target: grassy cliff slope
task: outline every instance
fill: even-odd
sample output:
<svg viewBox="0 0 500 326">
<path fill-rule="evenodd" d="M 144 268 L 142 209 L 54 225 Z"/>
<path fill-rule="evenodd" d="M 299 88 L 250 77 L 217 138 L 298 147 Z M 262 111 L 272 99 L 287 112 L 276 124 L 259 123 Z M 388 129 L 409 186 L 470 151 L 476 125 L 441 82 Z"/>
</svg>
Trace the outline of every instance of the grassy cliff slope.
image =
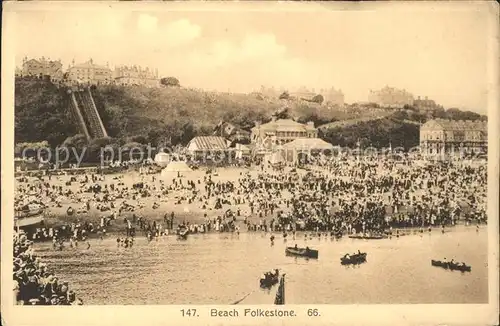
<svg viewBox="0 0 500 326">
<path fill-rule="evenodd" d="M 60 144 L 68 137 L 77 133 L 77 126 L 73 121 L 69 108 L 68 96 L 63 88 L 58 88 L 49 81 L 22 79 L 15 79 L 15 143 L 28 142 L 34 142 L 46 140 L 53 146 Z"/>
<path fill-rule="evenodd" d="M 236 124 L 245 129 L 250 129 L 256 121 L 267 122 L 277 110 L 288 108 L 288 116 L 296 119 L 300 122 L 314 121 L 316 126 L 321 126 L 321 137 L 334 144 L 352 146 L 358 141 L 376 146 L 387 146 L 390 142 L 395 146 L 414 146 L 418 141 L 419 124 L 433 117 L 409 110 L 398 110 L 352 105 L 344 109 L 297 100 L 283 100 L 267 98 L 257 94 L 239 94 L 217 93 L 174 87 L 155 88 L 110 86 L 100 86 L 93 89 L 94 100 L 110 137 L 114 138 L 119 142 L 136 139 L 156 145 L 169 139 L 174 144 L 181 143 L 185 144 L 194 136 L 211 134 L 214 127 L 222 120 Z M 69 98 L 63 88 L 59 88 L 49 82 L 36 79 L 15 79 L 15 142 L 36 142 L 46 140 L 53 146 L 60 145 L 66 138 L 77 134 L 77 125 L 73 122 L 69 109 Z M 441 114 L 443 118 L 480 118 L 478 114 L 451 109 Z"/>
</svg>

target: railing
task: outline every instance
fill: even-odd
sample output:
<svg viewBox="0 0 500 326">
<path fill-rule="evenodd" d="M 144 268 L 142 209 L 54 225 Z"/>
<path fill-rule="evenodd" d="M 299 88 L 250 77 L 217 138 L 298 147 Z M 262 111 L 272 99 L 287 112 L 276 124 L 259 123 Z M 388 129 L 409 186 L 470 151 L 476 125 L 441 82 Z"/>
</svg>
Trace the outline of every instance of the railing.
<svg viewBox="0 0 500 326">
<path fill-rule="evenodd" d="M 101 118 L 99 114 L 93 98 L 90 88 L 88 88 L 88 93 L 91 104 L 91 106 L 97 118 L 101 132 L 103 135 L 103 137 L 107 137 L 108 135 L 104 126 Z"/>
<path fill-rule="evenodd" d="M 75 97 L 83 117 L 91 138 L 94 138 L 94 128 L 92 124 L 91 118 L 88 112 L 84 101 L 81 92 L 77 91 L 76 93 L 75 91 Z"/>
<path fill-rule="evenodd" d="M 75 93 L 75 97 L 81 108 L 84 116 L 84 119 L 92 137 L 93 138 L 99 138 L 106 137 L 107 133 L 105 129 L 94 102 L 89 88 L 87 91 L 79 91 Z"/>
<path fill-rule="evenodd" d="M 76 116 L 81 131 L 89 141 L 90 137 L 90 134 L 86 125 L 85 120 L 79 107 L 74 92 L 71 92 L 71 104 L 70 106 L 72 107 L 73 115 Z"/>
</svg>

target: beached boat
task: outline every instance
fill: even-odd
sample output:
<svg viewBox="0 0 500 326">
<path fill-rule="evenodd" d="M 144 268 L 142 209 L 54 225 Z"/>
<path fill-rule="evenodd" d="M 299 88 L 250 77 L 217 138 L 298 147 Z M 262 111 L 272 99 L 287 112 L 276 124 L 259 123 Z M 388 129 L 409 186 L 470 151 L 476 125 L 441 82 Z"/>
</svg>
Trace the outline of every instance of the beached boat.
<svg viewBox="0 0 500 326">
<path fill-rule="evenodd" d="M 286 255 L 293 256 L 297 256 L 309 258 L 318 259 L 318 254 L 319 254 L 318 250 L 314 250 L 309 248 L 303 248 L 287 247 L 285 250 Z"/>
<path fill-rule="evenodd" d="M 435 260 L 431 260 L 431 265 L 436 267 L 440 267 L 446 269 L 452 270 L 453 271 L 457 270 L 463 272 L 471 272 L 471 266 L 470 266 L 463 264 L 457 264 L 449 262 L 444 262 Z"/>
<path fill-rule="evenodd" d="M 263 288 L 271 288 L 271 287 L 279 282 L 279 271 L 274 272 L 276 273 L 267 273 L 266 272 L 265 277 L 260 279 L 260 287 Z"/>
<path fill-rule="evenodd" d="M 382 235 L 368 235 L 356 234 L 354 235 L 349 235 L 349 238 L 356 239 L 372 240 L 376 240 L 388 238 L 386 236 Z"/>
<path fill-rule="evenodd" d="M 340 259 L 342 265 L 356 264 L 360 264 L 366 262 L 367 253 L 359 253 L 361 254 L 348 255 L 341 258 Z"/>
<path fill-rule="evenodd" d="M 45 207 L 38 205 L 34 205 L 30 204 L 15 210 L 14 226 L 17 228 L 20 227 L 25 227 L 35 225 L 41 223 L 44 219 Z"/>
</svg>

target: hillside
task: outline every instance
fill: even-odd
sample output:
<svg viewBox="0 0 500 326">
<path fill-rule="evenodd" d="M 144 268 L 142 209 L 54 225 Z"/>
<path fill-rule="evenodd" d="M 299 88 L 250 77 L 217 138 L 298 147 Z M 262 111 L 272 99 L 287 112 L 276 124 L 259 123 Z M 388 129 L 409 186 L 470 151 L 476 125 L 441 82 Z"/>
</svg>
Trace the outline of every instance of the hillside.
<svg viewBox="0 0 500 326">
<path fill-rule="evenodd" d="M 67 95 L 63 89 L 57 87 L 48 81 L 19 79 L 16 78 L 15 83 L 15 143 L 28 142 L 34 142 L 46 140 L 52 145 L 56 145 L 61 144 L 67 137 L 77 133 L 77 126 L 73 122 L 71 115 L 68 109 L 68 99 Z"/>
<path fill-rule="evenodd" d="M 206 92 L 175 87 L 171 88 L 150 89 L 139 87 L 132 87 L 105 86 L 97 88 L 94 92 L 95 101 L 110 135 L 120 138 L 135 135 L 145 136 L 154 143 L 160 138 L 171 137 L 174 143 L 180 142 L 185 143 L 196 135 L 211 133 L 214 127 L 222 120 L 241 126 L 245 129 L 249 129 L 254 126 L 255 121 L 265 122 L 271 119 L 272 114 L 283 108 L 289 108 L 288 115 L 300 122 L 314 121 L 317 126 L 334 121 L 354 118 L 359 116 L 370 117 L 381 114 L 385 115 L 382 110 L 360 112 L 355 110 L 347 111 L 331 108 L 324 105 L 302 101 L 271 99 L 265 98 L 256 94 L 238 94 Z"/>
<path fill-rule="evenodd" d="M 316 126 L 321 126 L 320 135 L 332 144 L 354 146 L 358 139 L 364 143 L 370 143 L 375 146 L 387 146 L 391 141 L 394 146 L 413 146 L 418 140 L 418 132 L 419 124 L 432 117 L 480 119 L 484 117 L 472 112 L 465 112 L 454 109 L 432 115 L 419 113 L 412 110 L 397 110 L 363 106 L 351 105 L 344 109 L 298 100 L 283 100 L 267 98 L 257 93 L 243 94 L 216 93 L 176 87 L 148 88 L 134 86 L 99 86 L 92 89 L 94 100 L 110 137 L 116 140 L 109 140 L 116 143 L 135 141 L 157 145 L 169 140 L 174 145 L 179 143 L 186 144 L 193 136 L 211 134 L 215 126 L 222 120 L 238 125 L 247 130 L 254 126 L 255 121 L 265 122 L 271 119 L 271 115 L 284 108 L 288 108 L 287 115 L 301 122 L 314 121 Z M 49 82 L 35 79 L 16 79 L 15 100 L 15 142 L 36 142 L 46 140 L 53 146 L 61 145 L 66 138 L 73 136 L 77 133 L 77 128 L 70 115 L 68 97 L 63 88 L 59 88 Z"/>
<path fill-rule="evenodd" d="M 138 137 L 155 145 L 169 139 L 175 144 L 186 143 L 195 135 L 211 134 L 215 126 L 222 120 L 250 129 L 256 121 L 266 122 L 271 119 L 271 115 L 283 108 L 289 108 L 288 115 L 301 122 L 314 121 L 316 126 L 334 121 L 388 114 L 382 110 L 342 110 L 304 101 L 271 99 L 263 97 L 258 94 L 236 94 L 207 92 L 176 87 L 155 88 L 111 86 L 93 87 L 94 100 L 110 137 L 125 141 Z M 53 146 L 59 145 L 68 137 L 76 135 L 77 129 L 71 118 L 68 108 L 68 99 L 63 88 L 58 88 L 49 82 L 38 80 L 16 79 L 16 142 L 32 142 L 46 140 Z"/>
<path fill-rule="evenodd" d="M 372 146 L 377 148 L 388 147 L 392 144 L 392 147 L 403 147 L 407 149 L 419 145 L 419 132 L 420 124 L 413 121 L 403 120 L 399 120 L 392 115 L 381 118 L 371 119 L 364 119 L 356 121 L 344 121 L 332 124 L 326 128 L 321 128 L 322 133 L 325 140 L 333 144 L 350 147 L 357 147 L 358 140 L 362 147 Z"/>
</svg>

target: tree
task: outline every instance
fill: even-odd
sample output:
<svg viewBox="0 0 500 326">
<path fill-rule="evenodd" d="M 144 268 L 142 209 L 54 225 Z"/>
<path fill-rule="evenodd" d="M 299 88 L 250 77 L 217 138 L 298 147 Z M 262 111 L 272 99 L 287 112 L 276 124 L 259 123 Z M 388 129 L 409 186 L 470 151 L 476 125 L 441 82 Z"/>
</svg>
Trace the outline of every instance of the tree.
<svg viewBox="0 0 500 326">
<path fill-rule="evenodd" d="M 286 91 L 282 93 L 279 97 L 280 100 L 285 99 L 290 99 L 290 94 Z"/>
<path fill-rule="evenodd" d="M 38 151 L 42 149 L 46 149 L 49 148 L 49 144 L 46 140 L 41 142 L 31 142 L 17 143 L 15 146 L 15 156 L 19 156 L 23 155 L 27 157 L 36 157 Z"/>
<path fill-rule="evenodd" d="M 87 140 L 85 136 L 81 134 L 76 134 L 78 135 L 71 136 L 67 138 L 66 139 L 62 144 L 63 147 L 74 147 L 80 149 L 81 149 L 88 144 Z"/>
<path fill-rule="evenodd" d="M 406 104 L 403 106 L 403 108 L 404 110 L 417 111 L 417 110 L 414 106 Z"/>
<path fill-rule="evenodd" d="M 192 123 L 190 122 L 188 122 L 184 124 L 181 129 L 181 133 L 180 142 L 183 144 L 187 144 L 190 140 L 196 136 L 196 132 L 195 131 Z"/>
<path fill-rule="evenodd" d="M 324 97 L 320 94 L 318 94 L 313 97 L 311 101 L 319 104 L 322 104 L 324 100 Z"/>
<path fill-rule="evenodd" d="M 134 136 L 130 136 L 128 139 L 129 142 L 134 142 L 142 144 L 147 144 L 148 142 L 148 138 L 142 135 L 136 135 Z"/>
<path fill-rule="evenodd" d="M 174 77 L 164 77 L 166 78 L 162 78 L 160 81 L 161 84 L 167 87 L 179 87 L 180 85 L 180 83 L 178 79 Z"/>
<path fill-rule="evenodd" d="M 394 112 L 392 115 L 393 118 L 397 120 L 404 120 L 408 119 L 408 115 L 406 111 L 402 110 L 401 110 Z"/>
<path fill-rule="evenodd" d="M 273 114 L 276 118 L 277 119 L 289 119 L 291 118 L 290 109 L 288 108 L 284 108 L 282 109 L 277 111 Z"/>
<path fill-rule="evenodd" d="M 82 158 L 82 154 L 87 155 L 86 151 L 88 144 L 88 142 L 85 136 L 81 134 L 76 135 L 72 136 L 66 138 L 59 149 L 59 157 L 64 157 L 66 154 L 62 154 L 67 150 L 67 156 L 69 154 L 68 162 L 73 163 L 78 162 L 78 158 Z"/>
<path fill-rule="evenodd" d="M 142 160 L 146 158 L 145 153 L 145 145 L 137 142 L 129 142 L 125 144 L 119 149 L 120 151 L 120 155 L 119 157 L 124 161 L 136 159 L 134 160 Z"/>
</svg>

